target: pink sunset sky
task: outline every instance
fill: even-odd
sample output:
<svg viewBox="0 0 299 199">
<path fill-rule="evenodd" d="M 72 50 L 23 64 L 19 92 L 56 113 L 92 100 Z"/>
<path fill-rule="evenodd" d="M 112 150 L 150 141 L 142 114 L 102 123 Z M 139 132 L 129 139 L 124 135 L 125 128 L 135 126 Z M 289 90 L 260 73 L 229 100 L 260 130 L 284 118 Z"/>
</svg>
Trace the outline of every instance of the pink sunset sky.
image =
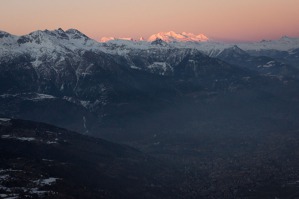
<svg viewBox="0 0 299 199">
<path fill-rule="evenodd" d="M 129 37 L 138 38 L 142 36 L 147 38 L 152 34 L 159 32 L 172 30 L 176 32 L 191 32 L 195 34 L 203 33 L 210 38 L 218 40 L 227 40 L 246 41 L 266 39 L 276 39 L 285 35 L 293 37 L 299 37 L 299 0 L 1 0 L 0 9 L 0 30 L 1 30 L 17 35 L 27 34 L 33 31 L 38 30 L 63 28 L 64 29 L 74 28 L 97 40 L 104 36 L 123 37 Z"/>
</svg>

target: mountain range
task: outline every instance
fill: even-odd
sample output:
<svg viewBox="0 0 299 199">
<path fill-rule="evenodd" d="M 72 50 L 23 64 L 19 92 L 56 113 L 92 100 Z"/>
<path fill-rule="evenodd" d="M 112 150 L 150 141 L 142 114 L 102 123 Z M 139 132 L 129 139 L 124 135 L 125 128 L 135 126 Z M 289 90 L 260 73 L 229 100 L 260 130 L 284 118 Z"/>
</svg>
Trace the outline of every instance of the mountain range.
<svg viewBox="0 0 299 199">
<path fill-rule="evenodd" d="M 217 43 L 212 41 L 200 42 L 169 42 L 158 38 L 153 42 L 122 40 L 116 40 L 103 43 L 91 39 L 76 29 L 65 30 L 60 29 L 51 31 L 37 31 L 21 36 L 15 36 L 5 32 L 0 32 L 0 88 L 1 100 L 10 102 L 16 100 L 20 103 L 20 99 L 28 99 L 33 98 L 34 103 L 46 101 L 60 101 L 62 111 L 67 105 L 76 107 L 80 114 L 69 115 L 82 121 L 70 122 L 70 126 L 81 126 L 72 130 L 87 132 L 82 118 L 89 118 L 87 122 L 95 120 L 99 122 L 92 122 L 98 124 L 115 115 L 121 114 L 118 107 L 123 106 L 122 110 L 135 113 L 144 110 L 145 106 L 154 106 L 171 101 L 186 92 L 185 89 L 194 88 L 213 92 L 218 89 L 229 89 L 231 84 L 238 88 L 249 85 L 248 80 L 254 77 L 273 78 L 282 81 L 297 81 L 298 77 L 299 50 L 299 39 L 285 37 L 279 40 L 235 45 L 231 44 Z M 14 106 L 8 112 L 14 116 L 22 106 Z M 178 36 L 173 31 L 163 35 Z M 6 105 L 2 103 L 4 108 L 11 107 Z M 3 117 L 8 113 L 2 111 Z M 38 114 L 32 114 L 32 119 Z M 59 125 L 59 121 L 53 123 Z"/>
<path fill-rule="evenodd" d="M 249 198 L 260 198 L 264 193 L 271 198 L 297 195 L 295 181 L 299 179 L 297 161 L 297 139 L 299 112 L 299 38 L 284 37 L 278 40 L 247 43 L 221 43 L 210 40 L 201 35 L 169 33 L 158 34 L 153 37 L 153 41 L 111 40 L 107 42 L 97 42 L 76 29 L 58 30 L 35 31 L 27 35 L 17 36 L 1 31 L 0 36 L 0 117 L 30 120 L 47 123 L 75 131 L 88 136 L 98 137 L 134 147 L 141 151 L 178 167 L 184 178 L 181 193 L 186 198 Z M 190 37 L 199 39 L 189 41 Z"/>
<path fill-rule="evenodd" d="M 89 126 L 89 122 L 96 126 L 116 118 L 124 120 L 119 114 L 134 113 L 142 114 L 148 108 L 163 106 L 176 99 L 188 90 L 203 91 L 218 92 L 218 90 L 228 90 L 232 87 L 245 87 L 251 84 L 248 80 L 254 77 L 276 79 L 281 82 L 288 81 L 297 81 L 298 77 L 299 50 L 299 39 L 285 37 L 279 40 L 236 45 L 211 42 L 168 42 L 158 38 L 153 42 L 122 40 L 116 40 L 103 43 L 91 39 L 76 29 L 65 30 L 59 29 L 51 31 L 37 31 L 21 36 L 15 36 L 5 32 L 0 32 L 0 92 L 3 109 L 10 109 L 6 111 L 2 110 L 2 116 L 18 116 L 52 123 L 66 127 L 82 132 L 91 132 L 94 127 Z M 44 119 L 38 114 L 33 114 L 35 108 L 27 110 L 22 104 L 24 100 L 34 104 L 43 104 L 45 100 L 51 102 L 62 109 L 49 109 L 54 112 L 52 117 L 43 113 Z M 67 113 L 68 106 L 75 106 L 74 110 L 77 114 L 68 114 L 68 119 L 60 120 L 55 115 L 61 112 Z M 173 31 L 164 35 L 177 36 Z M 13 106 L 5 104 L 13 102 Z M 66 126 L 60 123 L 68 123 Z M 47 106 L 52 103 L 46 102 Z"/>
<path fill-rule="evenodd" d="M 298 48 L 299 38 L 293 38 L 286 36 L 281 37 L 279 40 L 262 40 L 259 42 L 220 42 L 209 38 L 203 34 L 195 35 L 197 34 L 183 32 L 181 33 L 177 33 L 173 31 L 168 32 L 160 32 L 152 35 L 146 40 L 142 37 L 135 41 L 132 37 L 121 38 L 109 37 L 103 37 L 99 40 L 102 42 L 107 42 L 115 40 L 121 40 L 137 42 L 142 41 L 152 42 L 158 39 L 160 39 L 168 43 L 177 43 L 175 42 L 184 43 L 190 43 L 186 45 L 190 45 L 191 42 L 195 43 L 201 43 L 203 46 L 207 41 L 207 45 L 205 45 L 205 48 L 211 49 L 215 48 L 220 50 L 221 49 L 236 45 L 240 47 L 244 50 L 266 50 L 264 49 L 288 50 Z M 196 47 L 199 48 L 201 47 Z"/>
<path fill-rule="evenodd" d="M 179 33 L 175 33 L 174 31 L 171 31 L 167 32 L 160 32 L 156 34 L 151 35 L 147 40 L 149 42 L 156 41 L 154 40 L 160 39 L 166 42 L 198 42 L 207 41 L 208 39 L 209 38 L 202 34 L 196 35 L 192 33 L 185 33 L 187 32 Z M 105 37 L 104 37 L 103 37 L 99 40 L 102 42 L 107 42 L 113 40 L 123 40 L 134 41 L 134 39 L 130 37 L 126 38 Z M 140 37 L 138 41 L 145 41 L 143 37 Z"/>
</svg>

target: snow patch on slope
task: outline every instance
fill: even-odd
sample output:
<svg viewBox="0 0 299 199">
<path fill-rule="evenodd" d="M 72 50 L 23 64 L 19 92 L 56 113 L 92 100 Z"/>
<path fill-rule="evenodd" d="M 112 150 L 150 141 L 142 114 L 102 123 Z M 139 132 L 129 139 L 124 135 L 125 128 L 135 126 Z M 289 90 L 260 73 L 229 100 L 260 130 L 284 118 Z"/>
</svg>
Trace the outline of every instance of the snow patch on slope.
<svg viewBox="0 0 299 199">
<path fill-rule="evenodd" d="M 269 68 L 275 66 L 275 61 L 270 61 L 268 62 L 264 65 L 259 65 L 258 68 L 263 67 L 265 68 Z"/>
<path fill-rule="evenodd" d="M 173 67 L 171 67 L 168 63 L 164 62 L 154 62 L 154 63 L 146 67 L 149 69 L 150 69 L 151 72 L 157 72 L 161 75 L 167 75 L 167 73 L 169 73 L 173 72 Z"/>
<path fill-rule="evenodd" d="M 1 138 L 4 139 L 14 139 L 22 141 L 26 141 L 31 142 L 37 140 L 33 137 L 20 137 L 9 135 L 2 135 Z"/>
</svg>

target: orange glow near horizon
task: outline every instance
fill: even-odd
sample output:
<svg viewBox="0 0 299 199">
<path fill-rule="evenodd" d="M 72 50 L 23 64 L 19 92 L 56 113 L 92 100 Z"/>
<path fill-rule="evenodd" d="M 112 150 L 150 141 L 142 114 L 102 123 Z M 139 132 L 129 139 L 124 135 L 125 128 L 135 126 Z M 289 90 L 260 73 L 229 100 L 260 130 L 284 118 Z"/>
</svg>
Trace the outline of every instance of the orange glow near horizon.
<svg viewBox="0 0 299 199">
<path fill-rule="evenodd" d="M 24 1 L 14 0 L 2 0 L 0 10 L 0 30 L 19 35 L 27 34 L 35 30 L 56 29 L 60 27 L 64 29 L 74 28 L 79 30 L 91 37 L 99 41 L 101 37 L 131 37 L 136 38 L 142 37 L 147 38 L 151 35 L 159 32 L 174 31 L 179 33 L 184 32 L 190 32 L 196 34 L 204 34 L 210 38 L 220 40 L 249 41 L 265 39 L 276 39 L 282 36 L 287 35 L 293 37 L 299 37 L 299 0 L 253 0 L 249 1 L 229 0 L 211 0 L 207 1 L 195 0 L 176 1 L 168 0 L 146 0 L 142 1 L 136 0 L 62 0 L 28 0 Z"/>
</svg>

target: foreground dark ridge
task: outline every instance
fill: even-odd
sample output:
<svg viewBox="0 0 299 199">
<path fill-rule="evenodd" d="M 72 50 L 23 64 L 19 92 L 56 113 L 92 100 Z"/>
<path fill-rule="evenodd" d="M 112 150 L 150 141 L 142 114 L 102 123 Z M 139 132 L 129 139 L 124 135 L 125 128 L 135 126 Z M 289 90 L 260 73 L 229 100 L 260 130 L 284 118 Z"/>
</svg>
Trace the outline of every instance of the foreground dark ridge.
<svg viewBox="0 0 299 199">
<path fill-rule="evenodd" d="M 138 151 L 130 147 L 116 144 L 97 138 L 92 138 L 46 124 L 27 121 L 1 118 L 0 123 L 0 190 L 1 198 L 79 198 L 171 198 L 175 198 L 180 194 L 175 189 L 174 184 L 178 184 L 175 179 L 176 172 L 165 164 Z"/>
<path fill-rule="evenodd" d="M 144 154 L 130 147 L 109 142 L 101 139 L 89 137 L 46 124 L 20 120 L 0 118 L 0 192 L 2 198 L 137 198 L 232 198 L 295 198 L 299 196 L 298 186 L 299 172 L 298 150 L 299 146 L 298 131 L 293 131 L 244 134 L 242 131 L 228 135 L 220 134 L 216 132 L 203 133 L 190 137 L 177 134 L 177 140 L 170 137 L 160 138 L 162 142 L 148 148 L 153 154 L 167 161 L 167 163 Z"/>
</svg>

